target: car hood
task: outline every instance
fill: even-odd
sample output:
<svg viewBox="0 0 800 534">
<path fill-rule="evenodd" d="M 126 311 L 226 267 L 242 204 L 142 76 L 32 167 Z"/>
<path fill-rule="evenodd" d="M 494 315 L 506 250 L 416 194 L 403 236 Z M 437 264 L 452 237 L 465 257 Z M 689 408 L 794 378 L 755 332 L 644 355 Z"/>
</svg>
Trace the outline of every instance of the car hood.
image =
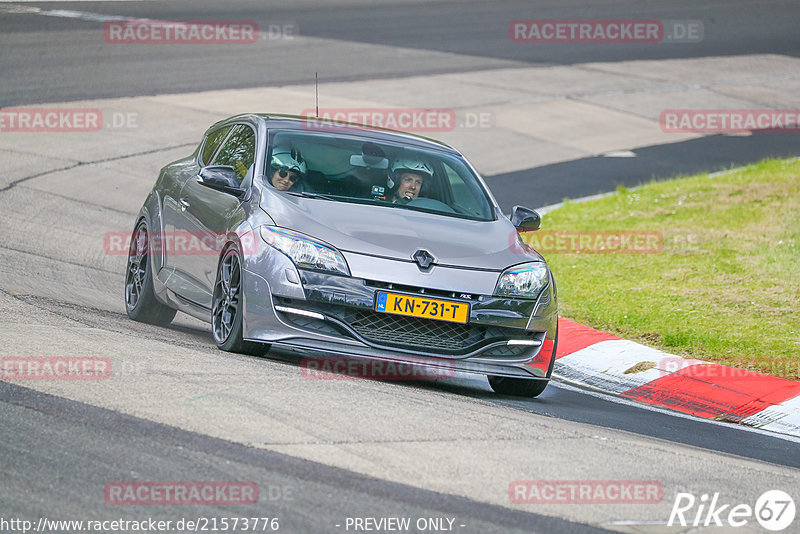
<svg viewBox="0 0 800 534">
<path fill-rule="evenodd" d="M 417 250 L 424 249 L 434 256 L 436 264 L 495 270 L 500 271 L 510 266 L 529 261 L 544 261 L 540 255 L 521 241 L 513 225 L 506 218 L 485 222 L 439 215 L 390 206 L 375 206 L 301 197 L 274 193 L 267 191 L 262 195 L 261 206 L 270 215 L 277 225 L 314 237 L 330 244 L 342 251 L 408 261 Z"/>
</svg>

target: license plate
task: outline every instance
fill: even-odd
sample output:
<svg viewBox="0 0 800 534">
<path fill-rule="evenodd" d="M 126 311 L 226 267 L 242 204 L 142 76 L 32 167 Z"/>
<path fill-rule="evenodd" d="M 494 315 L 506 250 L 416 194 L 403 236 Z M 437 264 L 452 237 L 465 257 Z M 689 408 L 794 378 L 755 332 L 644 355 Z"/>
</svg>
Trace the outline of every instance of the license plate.
<svg viewBox="0 0 800 534">
<path fill-rule="evenodd" d="M 469 303 L 400 294 L 385 292 L 377 292 L 375 310 L 378 312 L 430 319 L 461 323 L 467 323 L 471 309 Z"/>
</svg>

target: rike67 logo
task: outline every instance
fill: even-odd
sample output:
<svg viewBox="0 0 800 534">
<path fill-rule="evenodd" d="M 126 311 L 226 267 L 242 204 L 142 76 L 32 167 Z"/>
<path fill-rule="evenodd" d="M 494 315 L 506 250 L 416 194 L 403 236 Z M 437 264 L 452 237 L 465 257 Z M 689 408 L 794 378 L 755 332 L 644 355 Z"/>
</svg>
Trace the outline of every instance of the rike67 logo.
<svg viewBox="0 0 800 534">
<path fill-rule="evenodd" d="M 700 527 L 716 526 L 739 527 L 747 525 L 753 518 L 766 530 L 775 532 L 784 530 L 792 524 L 795 518 L 796 510 L 794 500 L 786 492 L 779 490 L 769 490 L 762 494 L 756 501 L 754 506 L 742 503 L 734 505 L 721 500 L 718 491 L 710 496 L 706 494 L 701 495 L 699 499 L 690 493 L 677 493 L 667 526 L 675 525 Z"/>
</svg>

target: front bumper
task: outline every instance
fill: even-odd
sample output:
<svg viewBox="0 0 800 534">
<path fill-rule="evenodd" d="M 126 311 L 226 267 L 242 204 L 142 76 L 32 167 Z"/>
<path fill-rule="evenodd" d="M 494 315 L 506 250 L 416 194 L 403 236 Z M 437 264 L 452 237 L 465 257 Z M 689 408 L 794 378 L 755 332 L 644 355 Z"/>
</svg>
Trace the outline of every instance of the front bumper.
<svg viewBox="0 0 800 534">
<path fill-rule="evenodd" d="M 550 378 L 557 334 L 557 303 L 552 280 L 536 300 L 505 298 L 393 284 L 386 282 L 293 269 L 291 262 L 272 266 L 266 277 L 246 269 L 244 280 L 245 309 L 244 334 L 247 340 L 264 342 L 308 356 L 338 355 L 416 364 L 482 374 L 511 377 L 546 379 Z M 469 323 L 463 324 L 393 315 L 373 311 L 377 291 L 390 291 L 431 298 L 451 299 L 470 302 Z"/>
</svg>

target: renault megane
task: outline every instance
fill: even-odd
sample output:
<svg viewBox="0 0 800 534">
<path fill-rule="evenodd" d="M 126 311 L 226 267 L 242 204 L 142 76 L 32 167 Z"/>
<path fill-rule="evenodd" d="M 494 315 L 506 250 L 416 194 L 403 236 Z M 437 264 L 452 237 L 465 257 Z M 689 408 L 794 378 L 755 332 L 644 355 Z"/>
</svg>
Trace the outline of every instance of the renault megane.
<svg viewBox="0 0 800 534">
<path fill-rule="evenodd" d="M 126 310 L 132 319 L 166 326 L 179 310 L 210 322 L 214 340 L 221 350 L 263 354 L 270 346 L 310 355 L 334 355 L 445 368 L 487 375 L 492 389 L 503 394 L 535 396 L 543 391 L 551 375 L 558 337 L 556 285 L 544 258 L 521 240 L 519 233 L 538 229 L 541 221 L 537 212 L 517 205 L 507 219 L 474 167 L 457 151 L 443 143 L 404 133 L 298 117 L 245 113 L 211 125 L 193 154 L 165 166 L 137 217 L 131 241 L 125 283 Z"/>
</svg>

